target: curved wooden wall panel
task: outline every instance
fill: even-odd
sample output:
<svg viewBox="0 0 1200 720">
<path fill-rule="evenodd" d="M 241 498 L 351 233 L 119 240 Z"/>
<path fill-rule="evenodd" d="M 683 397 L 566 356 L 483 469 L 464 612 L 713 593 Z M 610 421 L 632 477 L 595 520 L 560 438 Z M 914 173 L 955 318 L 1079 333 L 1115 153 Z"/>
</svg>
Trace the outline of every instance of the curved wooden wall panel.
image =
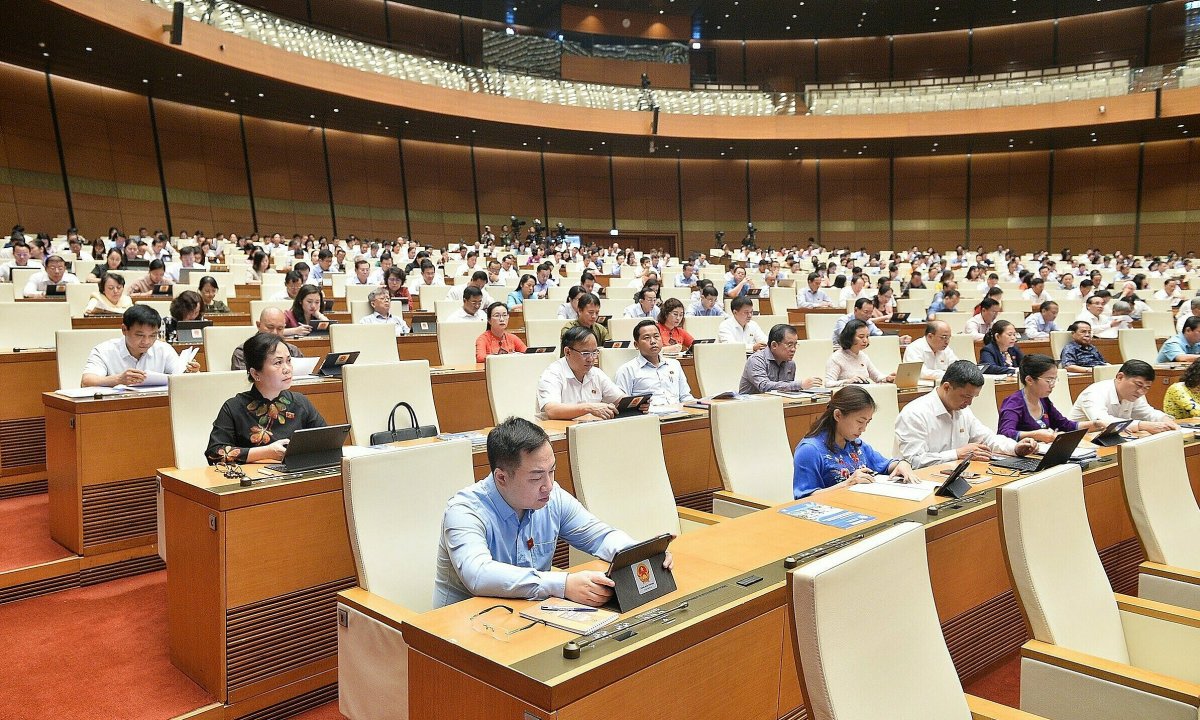
<svg viewBox="0 0 1200 720">
<path fill-rule="evenodd" d="M 1049 173 L 1050 153 L 1042 151 L 973 155 L 971 163 L 970 226 L 972 244 L 992 248 L 1001 243 L 1027 251 L 1046 248 L 1047 216 L 1049 209 Z"/>
<path fill-rule="evenodd" d="M 0 63 L 0 97 L 5 109 L 0 115 L 0 149 L 3 165 L 0 169 L 0 212 L 5 213 L 4 232 L 18 222 L 28 228 L 47 228 L 62 232 L 67 228 L 66 195 L 59 161 L 58 146 L 51 116 L 46 74 Z"/>
</svg>

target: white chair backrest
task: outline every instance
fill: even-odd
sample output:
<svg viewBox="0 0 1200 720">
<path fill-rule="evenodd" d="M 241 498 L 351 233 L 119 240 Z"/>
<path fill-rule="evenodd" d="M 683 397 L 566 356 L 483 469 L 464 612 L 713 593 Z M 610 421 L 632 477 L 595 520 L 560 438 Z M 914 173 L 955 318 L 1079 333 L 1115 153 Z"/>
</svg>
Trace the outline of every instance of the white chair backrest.
<svg viewBox="0 0 1200 720">
<path fill-rule="evenodd" d="M 824 339 L 799 340 L 794 359 L 796 367 L 795 376 L 797 380 L 812 377 L 824 378 L 828 360 L 834 352 L 833 346 Z"/>
<path fill-rule="evenodd" d="M 968 320 L 972 317 L 969 312 L 957 311 L 952 312 L 941 312 L 935 313 L 935 319 L 945 322 L 950 328 L 952 333 L 958 334 L 962 333 Z"/>
<path fill-rule="evenodd" d="M 525 326 L 526 345 L 532 347 L 550 346 L 560 348 L 562 329 L 569 321 L 560 319 L 539 319 L 531 320 L 526 317 Z"/>
<path fill-rule="evenodd" d="M 783 399 L 777 396 L 759 395 L 747 400 L 714 402 L 710 408 L 710 422 L 714 448 L 725 489 L 773 504 L 783 503 L 792 500 L 793 456 L 784 421 Z"/>
<path fill-rule="evenodd" d="M 293 300 L 250 300 L 250 318 L 252 322 L 258 321 L 262 311 L 266 308 L 270 307 L 277 308 L 286 312 L 292 308 Z"/>
<path fill-rule="evenodd" d="M 560 303 L 565 302 L 572 285 L 565 282 L 565 283 L 552 287 L 548 289 L 546 299 L 552 301 Z"/>
<path fill-rule="evenodd" d="M 870 423 L 862 436 L 862 440 L 885 455 L 889 453 L 894 444 L 895 428 L 899 413 L 898 400 L 898 390 L 896 385 L 888 383 L 872 384 L 859 386 L 871 395 L 876 404 L 876 410 Z"/>
<path fill-rule="evenodd" d="M 977 362 L 978 358 L 976 354 L 975 342 L 972 336 L 959 333 L 951 336 L 949 343 L 949 347 L 954 353 L 956 358 L 961 360 L 964 359 L 973 362 Z"/>
<path fill-rule="evenodd" d="M 372 309 L 367 301 L 348 301 L 348 306 L 351 316 L 351 321 L 355 323 L 360 322 L 362 318 L 373 313 Z M 403 304 L 398 302 L 393 302 L 391 309 L 392 314 L 402 315 L 403 311 Z"/>
<path fill-rule="evenodd" d="M 548 320 L 556 318 L 558 309 L 562 303 L 561 301 L 532 299 L 528 299 L 522 305 L 522 311 L 526 324 L 533 320 Z"/>
<path fill-rule="evenodd" d="M 245 371 L 190 373 L 168 376 L 168 393 L 175 466 L 181 469 L 207 466 L 205 454 L 214 422 L 222 406 L 228 399 L 251 387 Z"/>
<path fill-rule="evenodd" d="M 413 295 L 419 297 L 421 308 L 426 311 L 431 311 L 435 309 L 437 302 L 446 300 L 451 286 L 443 285 L 435 285 L 429 286 L 421 285 L 418 290 L 413 291 Z"/>
<path fill-rule="evenodd" d="M 487 323 L 471 322 L 439 322 L 437 326 L 438 346 L 442 365 L 460 365 L 473 364 L 477 362 L 475 343 L 481 334 L 487 331 Z"/>
<path fill-rule="evenodd" d="M 670 480 L 666 470 L 658 419 L 652 415 L 573 425 L 568 428 L 568 444 L 576 498 L 598 518 L 611 526 L 621 528 L 638 542 L 666 532 L 680 535 L 680 527 Z"/>
<path fill-rule="evenodd" d="M 746 361 L 745 346 L 739 343 L 710 343 L 693 346 L 695 368 L 700 395 L 707 397 L 730 391 L 737 391 Z"/>
<path fill-rule="evenodd" d="M 56 344 L 56 332 L 72 329 L 70 310 L 66 302 L 14 302 L 0 303 L 0 347 L 41 348 L 53 348 Z"/>
<path fill-rule="evenodd" d="M 726 319 L 722 316 L 711 317 L 709 316 L 689 316 L 685 318 L 683 327 L 692 335 L 694 339 L 717 339 L 720 324 Z"/>
<path fill-rule="evenodd" d="M 1133 328 L 1120 330 L 1117 334 L 1118 346 L 1123 360 L 1130 360 L 1134 359 L 1143 360 L 1151 364 L 1155 363 L 1158 355 L 1158 349 L 1155 340 L 1155 330 L 1148 328 Z"/>
<path fill-rule="evenodd" d="M 634 328 L 638 323 L 642 322 L 643 318 L 636 318 L 614 317 L 609 320 L 607 325 L 611 339 L 623 341 L 626 340 L 632 340 L 632 333 Z"/>
<path fill-rule="evenodd" d="M 632 302 L 636 290 L 626 284 L 621 284 L 619 278 L 615 280 L 619 283 L 616 285 L 610 285 L 605 292 L 605 299 L 624 303 L 625 306 Z"/>
<path fill-rule="evenodd" d="M 1141 316 L 1141 321 L 1144 328 L 1150 330 L 1155 338 L 1163 338 L 1170 337 L 1176 334 L 1175 325 L 1175 319 L 1171 312 L 1167 311 L 1144 311 Z"/>
<path fill-rule="evenodd" d="M 258 332 L 256 326 L 221 326 L 213 325 L 203 328 L 203 341 L 206 365 L 208 372 L 230 371 L 231 367 L 232 355 L 235 349 Z"/>
<path fill-rule="evenodd" d="M 1052 357 L 1057 361 L 1061 359 L 1062 351 L 1071 338 L 1071 332 L 1064 330 L 1052 331 L 1049 338 Z"/>
<path fill-rule="evenodd" d="M 931 720 L 968 720 L 972 718 L 941 630 L 930 582 L 925 537 L 921 525 L 909 522 L 897 525 L 805 565 L 793 572 L 789 581 L 794 632 L 811 717 L 815 720 L 850 718 L 915 717 Z M 862 598 L 885 596 L 889 599 L 868 613 L 848 613 L 843 610 Z M 921 667 L 923 681 L 916 685 L 890 669 L 901 667 Z"/>
<path fill-rule="evenodd" d="M 521 417 L 531 421 L 537 420 L 537 387 L 542 373 L 548 365 L 559 358 L 553 353 L 493 355 L 485 358 L 485 375 L 494 425 L 511 416 Z"/>
<path fill-rule="evenodd" d="M 602 372 L 611 379 L 615 379 L 616 374 L 620 367 L 629 361 L 639 356 L 639 351 L 634 347 L 626 348 L 600 348 L 599 366 Z"/>
<path fill-rule="evenodd" d="M 993 430 L 998 429 L 998 405 L 995 384 L 998 379 L 1007 379 L 1003 376 L 985 375 L 985 383 L 979 394 L 972 402 L 970 410 L 983 425 Z"/>
<path fill-rule="evenodd" d="M 1127 664 L 1129 659 L 1123 628 L 1111 587 L 1095 547 L 1085 508 L 1081 467 L 1067 463 L 1000 487 L 998 504 L 1003 545 L 1018 599 L 1035 639 L 1072 650 Z"/>
<path fill-rule="evenodd" d="M 361 365 L 357 363 L 343 367 L 343 390 L 347 421 L 351 426 L 351 440 L 355 445 L 369 446 L 371 434 L 387 429 L 389 415 L 398 403 L 403 401 L 411 405 L 420 424 L 440 427 L 432 392 L 429 363 L 425 360 L 412 360 Z M 396 428 L 406 428 L 411 425 L 410 418 L 404 407 L 396 411 Z"/>
<path fill-rule="evenodd" d="M 447 321 L 457 311 L 463 308 L 463 303 L 459 301 L 449 300 L 442 300 L 434 303 L 435 314 L 439 323 Z M 426 304 L 422 303 L 422 308 L 428 308 Z"/>
<path fill-rule="evenodd" d="M 350 284 L 346 286 L 346 298 L 348 303 L 352 302 L 367 301 L 370 294 L 380 287 L 379 285 L 364 285 Z"/>
<path fill-rule="evenodd" d="M 896 310 L 899 312 L 905 312 L 918 318 L 923 319 L 927 316 L 928 304 L 920 299 L 904 298 L 896 300 Z"/>
<path fill-rule="evenodd" d="M 1120 364 L 1108 364 L 1101 366 L 1092 367 L 1093 377 L 1093 384 L 1100 382 L 1114 379 L 1119 371 L 1121 366 Z"/>
<path fill-rule="evenodd" d="M 67 304 L 70 310 L 71 318 L 84 317 L 84 312 L 92 294 L 98 291 L 99 287 L 96 283 L 86 282 L 66 285 L 66 292 Z"/>
<path fill-rule="evenodd" d="M 834 328 L 837 322 L 844 315 L 831 313 L 809 313 L 805 315 L 806 338 L 810 340 L 823 340 L 832 348 Z M 769 332 L 769 328 L 763 327 L 763 333 Z"/>
<path fill-rule="evenodd" d="M 1182 437 L 1179 433 L 1162 433 L 1127 442 L 1120 446 L 1121 473 L 1127 505 L 1147 561 L 1200 571 L 1200 510 L 1189 482 Z"/>
<path fill-rule="evenodd" d="M 360 354 L 354 364 L 362 364 L 399 361 L 399 355 L 395 332 L 397 328 L 390 324 L 356 324 L 335 323 L 330 326 L 330 344 L 331 352 L 347 352 L 358 351 Z"/>
<path fill-rule="evenodd" d="M 788 316 L 785 314 L 760 315 L 753 318 L 765 334 L 769 335 L 771 328 L 778 324 L 790 324 Z"/>
<path fill-rule="evenodd" d="M 58 376 L 58 389 L 79 389 L 84 365 L 93 347 L 106 340 L 122 337 L 121 329 L 60 330 L 56 332 L 56 357 Z"/>
<path fill-rule="evenodd" d="M 1057 372 L 1057 378 L 1055 386 L 1052 390 L 1049 399 L 1061 413 L 1065 414 L 1069 413 L 1070 409 L 1073 405 L 1073 401 L 1071 397 L 1069 385 L 1069 377 L 1068 373 L 1065 369 L 1059 368 Z"/>
<path fill-rule="evenodd" d="M 879 371 L 885 375 L 895 373 L 901 360 L 900 339 L 898 335 L 885 335 L 870 338 L 870 346 L 867 351 L 868 356 Z"/>
<path fill-rule="evenodd" d="M 1025 317 L 1029 314 L 1026 312 L 1016 311 L 998 312 L 996 320 L 1005 320 L 1015 325 L 1019 332 L 1024 326 Z"/>
<path fill-rule="evenodd" d="M 431 610 L 442 518 L 447 502 L 457 492 L 473 483 L 471 443 L 465 440 L 433 443 L 355 456 L 343 460 L 343 489 L 348 531 L 360 587 L 413 611 L 422 612 Z"/>
</svg>

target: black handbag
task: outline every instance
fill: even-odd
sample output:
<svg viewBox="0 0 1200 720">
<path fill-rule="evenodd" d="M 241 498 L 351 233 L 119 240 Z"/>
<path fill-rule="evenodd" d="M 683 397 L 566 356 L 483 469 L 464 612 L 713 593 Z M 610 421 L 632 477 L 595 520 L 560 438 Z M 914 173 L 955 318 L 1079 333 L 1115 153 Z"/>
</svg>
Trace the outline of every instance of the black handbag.
<svg viewBox="0 0 1200 720">
<path fill-rule="evenodd" d="M 433 425 L 420 425 L 414 410 L 407 402 L 401 401 L 392 408 L 388 421 L 387 430 L 374 433 L 369 437 L 371 445 L 377 445 L 422 438 L 435 437 L 438 429 Z M 400 429 L 395 428 L 395 412 L 401 407 L 407 408 L 410 417 L 411 427 Z"/>
</svg>

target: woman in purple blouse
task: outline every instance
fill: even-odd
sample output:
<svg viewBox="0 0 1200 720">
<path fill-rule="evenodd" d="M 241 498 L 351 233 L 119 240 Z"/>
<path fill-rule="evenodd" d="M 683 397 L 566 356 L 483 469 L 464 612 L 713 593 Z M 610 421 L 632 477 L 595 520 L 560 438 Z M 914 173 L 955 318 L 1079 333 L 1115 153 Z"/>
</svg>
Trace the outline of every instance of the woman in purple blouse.
<svg viewBox="0 0 1200 720">
<path fill-rule="evenodd" d="M 1096 423 L 1077 423 L 1068 419 L 1054 406 L 1049 397 L 1057 382 L 1057 365 L 1051 356 L 1030 353 L 1022 359 L 1019 368 L 1019 379 L 1022 389 L 1006 398 L 999 409 L 998 434 L 1017 440 L 1030 437 L 1040 442 L 1051 442 L 1057 433 L 1075 430 L 1082 425 L 1091 429 L 1098 429 L 1103 425 Z"/>
</svg>

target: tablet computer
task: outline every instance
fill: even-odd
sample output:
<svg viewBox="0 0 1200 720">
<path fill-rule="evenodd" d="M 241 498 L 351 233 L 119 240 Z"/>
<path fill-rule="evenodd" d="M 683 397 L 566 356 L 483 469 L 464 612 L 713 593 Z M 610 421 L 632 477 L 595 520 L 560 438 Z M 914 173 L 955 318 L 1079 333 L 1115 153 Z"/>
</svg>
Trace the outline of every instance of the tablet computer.
<svg viewBox="0 0 1200 720">
<path fill-rule="evenodd" d="M 616 404 L 617 417 L 629 417 L 643 414 L 643 408 L 648 406 L 652 397 L 650 393 L 622 397 Z"/>
<path fill-rule="evenodd" d="M 329 328 L 333 321 L 327 320 L 311 320 L 308 324 L 311 330 L 310 336 L 325 335 L 329 334 Z"/>
<path fill-rule="evenodd" d="M 970 489 L 970 485 L 963 476 L 972 461 L 968 458 L 960 462 L 949 474 L 943 484 L 934 491 L 937 496 L 959 498 L 963 497 Z"/>
<path fill-rule="evenodd" d="M 540 354 L 553 352 L 558 349 L 554 346 L 530 346 L 525 349 L 524 354 Z"/>
<path fill-rule="evenodd" d="M 1125 442 L 1125 438 L 1120 435 L 1134 420 L 1122 420 L 1110 424 L 1095 437 L 1090 441 L 1095 445 L 1105 447 L 1111 447 Z"/>
<path fill-rule="evenodd" d="M 628 547 L 616 552 L 605 575 L 614 581 L 614 592 L 612 601 L 622 614 L 676 590 L 676 584 L 671 571 L 662 568 L 668 546 L 675 537 L 668 532 Z"/>
</svg>

